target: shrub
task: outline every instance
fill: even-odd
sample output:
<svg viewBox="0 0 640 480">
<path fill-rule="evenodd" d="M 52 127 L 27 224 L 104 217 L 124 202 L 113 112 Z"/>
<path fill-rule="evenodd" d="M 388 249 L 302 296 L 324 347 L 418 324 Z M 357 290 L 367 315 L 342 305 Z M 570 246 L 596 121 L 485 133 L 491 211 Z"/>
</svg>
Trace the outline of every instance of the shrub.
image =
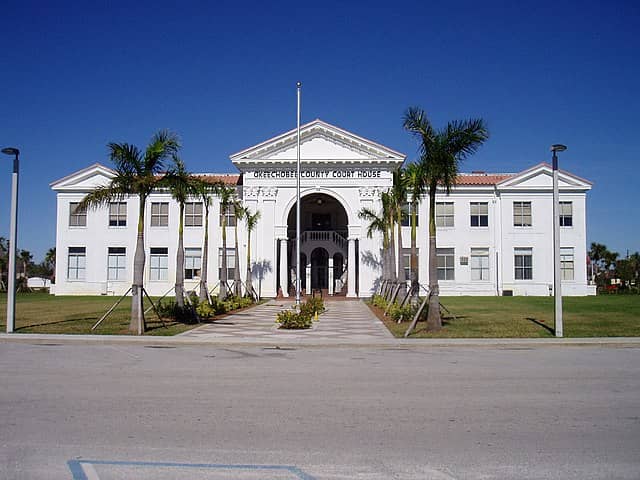
<svg viewBox="0 0 640 480">
<path fill-rule="evenodd" d="M 280 324 L 280 328 L 287 329 L 309 329 L 312 325 L 312 316 L 301 312 L 298 312 L 294 309 L 283 310 L 277 314 L 276 322 Z"/>
<path fill-rule="evenodd" d="M 199 304 L 196 308 L 196 312 L 201 319 L 209 319 L 217 313 L 214 306 L 210 305 L 210 304 L 206 302 Z"/>
<path fill-rule="evenodd" d="M 198 320 L 192 305 L 186 305 L 183 307 L 179 307 L 172 299 L 164 303 L 160 300 L 156 306 L 159 315 L 163 318 L 171 318 L 180 323 L 194 323 Z"/>
<path fill-rule="evenodd" d="M 414 313 L 415 313 L 414 309 L 410 304 L 406 304 L 401 307 L 395 302 L 388 312 L 390 317 L 394 320 L 397 321 L 401 319 L 406 320 L 413 318 Z"/>
<path fill-rule="evenodd" d="M 322 299 L 318 297 L 313 297 L 308 299 L 300 305 L 300 312 L 308 315 L 313 317 L 316 314 L 321 314 L 324 310 L 324 304 Z"/>
<path fill-rule="evenodd" d="M 371 300 L 372 305 L 379 308 L 385 309 L 387 306 L 387 302 L 382 295 L 374 294 Z"/>
</svg>

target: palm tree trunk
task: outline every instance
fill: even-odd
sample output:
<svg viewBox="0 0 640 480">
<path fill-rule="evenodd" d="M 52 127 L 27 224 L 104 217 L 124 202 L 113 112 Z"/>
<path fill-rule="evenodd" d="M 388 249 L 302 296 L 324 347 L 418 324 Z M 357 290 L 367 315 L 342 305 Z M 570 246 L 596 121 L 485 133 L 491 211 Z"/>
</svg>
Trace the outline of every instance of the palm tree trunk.
<svg viewBox="0 0 640 480">
<path fill-rule="evenodd" d="M 404 257 L 402 253 L 403 249 L 402 234 L 402 224 L 401 220 L 402 216 L 402 212 L 399 208 L 397 211 L 397 239 L 398 243 L 397 247 L 398 251 L 398 281 L 400 285 L 399 296 L 400 298 L 404 298 L 406 291 L 406 276 L 404 266 Z"/>
<path fill-rule="evenodd" d="M 393 283 L 397 282 L 396 262 L 395 255 L 396 255 L 395 250 L 395 245 L 394 228 L 392 223 L 390 228 L 389 237 L 389 246 L 388 250 L 390 279 Z"/>
<path fill-rule="evenodd" d="M 144 213 L 146 200 L 146 196 L 140 195 L 139 215 L 137 233 L 136 249 L 134 256 L 133 275 L 132 294 L 131 317 L 129 330 L 140 335 L 144 332 L 145 327 L 144 320 L 143 297 L 143 281 L 145 260 L 144 241 Z"/>
<path fill-rule="evenodd" d="M 418 261 L 417 250 L 417 225 L 416 202 L 413 202 L 413 207 L 411 213 L 411 252 L 410 263 L 411 285 L 411 294 L 412 302 L 417 300 L 419 295 L 418 272 L 417 259 Z"/>
<path fill-rule="evenodd" d="M 439 291 L 439 286 L 437 274 L 436 239 L 435 208 L 436 185 L 431 185 L 429 191 L 429 303 L 427 321 L 427 331 L 436 331 L 442 328 L 440 312 Z"/>
<path fill-rule="evenodd" d="M 246 268 L 246 283 L 245 287 L 248 295 L 253 295 L 253 291 L 251 273 L 251 232 L 252 231 L 248 230 L 247 237 L 247 260 L 246 258 L 247 263 Z"/>
<path fill-rule="evenodd" d="M 235 257 L 234 280 L 234 295 L 239 298 L 242 294 L 241 281 L 241 275 L 239 269 L 240 264 L 239 259 L 238 236 L 238 218 L 236 221 L 234 228 L 234 237 Z"/>
<path fill-rule="evenodd" d="M 184 209 L 184 204 L 180 202 L 180 211 L 178 237 L 178 247 L 176 255 L 176 270 L 175 293 L 176 303 L 178 307 L 183 308 L 184 306 L 184 252 L 183 237 L 184 229 L 183 225 Z"/>
<path fill-rule="evenodd" d="M 199 289 L 199 298 L 200 302 L 204 302 L 208 300 L 208 287 L 207 283 L 208 273 L 208 241 L 209 219 L 209 206 L 205 201 L 205 220 L 204 239 L 201 270 Z"/>
<path fill-rule="evenodd" d="M 226 213 L 223 208 L 222 219 L 222 255 L 221 264 L 220 287 L 218 299 L 223 302 L 227 297 L 228 280 L 227 271 L 226 231 Z"/>
</svg>

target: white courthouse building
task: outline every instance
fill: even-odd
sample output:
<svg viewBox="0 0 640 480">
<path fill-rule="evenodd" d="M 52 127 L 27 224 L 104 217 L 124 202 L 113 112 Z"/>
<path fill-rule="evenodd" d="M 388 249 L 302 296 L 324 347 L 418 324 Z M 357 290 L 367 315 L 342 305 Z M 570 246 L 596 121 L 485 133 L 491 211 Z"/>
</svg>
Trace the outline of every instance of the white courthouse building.
<svg viewBox="0 0 640 480">
<path fill-rule="evenodd" d="M 438 193 L 436 207 L 438 272 L 442 295 L 549 295 L 553 284 L 552 173 L 548 164 L 537 164 L 521 172 L 490 174 L 479 172 L 461 174 L 450 195 Z M 301 127 L 301 263 L 303 290 L 322 289 L 324 294 L 366 298 L 373 294 L 381 275 L 380 259 L 381 237 L 367 238 L 367 223 L 357 215 L 364 206 L 380 211 L 380 194 L 392 185 L 392 172 L 403 164 L 406 155 L 317 119 Z M 93 294 L 120 295 L 131 286 L 138 212 L 138 198 L 129 198 L 104 208 L 85 212 L 76 210 L 76 204 L 96 186 L 108 183 L 115 173 L 110 168 L 97 163 L 50 184 L 57 195 L 56 295 Z M 292 130 L 230 156 L 239 174 L 205 175 L 237 186 L 239 199 L 253 212 L 259 210 L 262 216 L 251 238 L 253 286 L 264 297 L 275 297 L 281 287 L 284 296 L 292 294 L 295 275 L 296 201 L 296 130 Z M 560 175 L 562 279 L 564 295 L 595 295 L 595 288 L 587 283 L 586 260 L 586 195 L 592 183 L 562 170 Z M 145 285 L 150 295 L 163 295 L 173 287 L 175 278 L 179 207 L 168 193 L 156 192 L 148 198 L 145 215 Z M 218 283 L 222 251 L 219 201 L 212 201 L 209 223 L 209 265 L 202 265 L 204 219 L 201 201 L 195 198 L 186 207 L 184 232 L 186 289 L 196 288 L 202 268 L 207 268 L 210 288 Z M 229 279 L 233 279 L 233 268 L 239 268 L 243 282 L 246 274 L 246 231 L 243 221 L 237 222 L 239 253 L 234 250 L 234 217 L 228 216 L 227 239 Z M 428 199 L 424 198 L 418 209 L 419 282 L 428 285 Z M 403 263 L 409 271 L 410 227 L 403 227 Z"/>
</svg>

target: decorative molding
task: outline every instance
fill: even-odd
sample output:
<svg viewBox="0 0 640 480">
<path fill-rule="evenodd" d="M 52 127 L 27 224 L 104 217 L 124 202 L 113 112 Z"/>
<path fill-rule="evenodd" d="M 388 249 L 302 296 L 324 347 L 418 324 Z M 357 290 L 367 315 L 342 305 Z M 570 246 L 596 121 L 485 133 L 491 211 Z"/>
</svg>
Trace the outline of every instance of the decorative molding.
<svg viewBox="0 0 640 480">
<path fill-rule="evenodd" d="M 367 198 L 371 199 L 380 196 L 382 190 L 378 187 L 360 187 L 359 190 L 359 194 L 360 198 Z"/>
<path fill-rule="evenodd" d="M 243 188 L 244 199 L 256 199 L 260 197 L 266 198 L 273 199 L 277 196 L 278 191 L 278 187 L 247 186 Z"/>
</svg>

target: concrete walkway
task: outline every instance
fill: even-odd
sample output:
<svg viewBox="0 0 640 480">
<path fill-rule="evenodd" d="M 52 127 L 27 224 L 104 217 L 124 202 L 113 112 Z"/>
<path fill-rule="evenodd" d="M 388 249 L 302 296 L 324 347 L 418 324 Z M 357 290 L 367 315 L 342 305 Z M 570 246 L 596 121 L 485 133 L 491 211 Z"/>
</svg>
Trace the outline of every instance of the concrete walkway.
<svg viewBox="0 0 640 480">
<path fill-rule="evenodd" d="M 204 325 L 179 335 L 179 337 L 193 338 L 202 341 L 226 339 L 232 342 L 242 339 L 246 341 L 289 342 L 333 344 L 338 343 L 375 343 L 392 339 L 392 335 L 361 300 L 325 301 L 325 312 L 319 316 L 319 321 L 314 323 L 312 328 L 307 330 L 281 330 L 275 322 L 277 313 L 292 306 L 294 302 L 286 301 L 272 300 L 266 303 L 223 318 L 213 323 Z"/>
</svg>

